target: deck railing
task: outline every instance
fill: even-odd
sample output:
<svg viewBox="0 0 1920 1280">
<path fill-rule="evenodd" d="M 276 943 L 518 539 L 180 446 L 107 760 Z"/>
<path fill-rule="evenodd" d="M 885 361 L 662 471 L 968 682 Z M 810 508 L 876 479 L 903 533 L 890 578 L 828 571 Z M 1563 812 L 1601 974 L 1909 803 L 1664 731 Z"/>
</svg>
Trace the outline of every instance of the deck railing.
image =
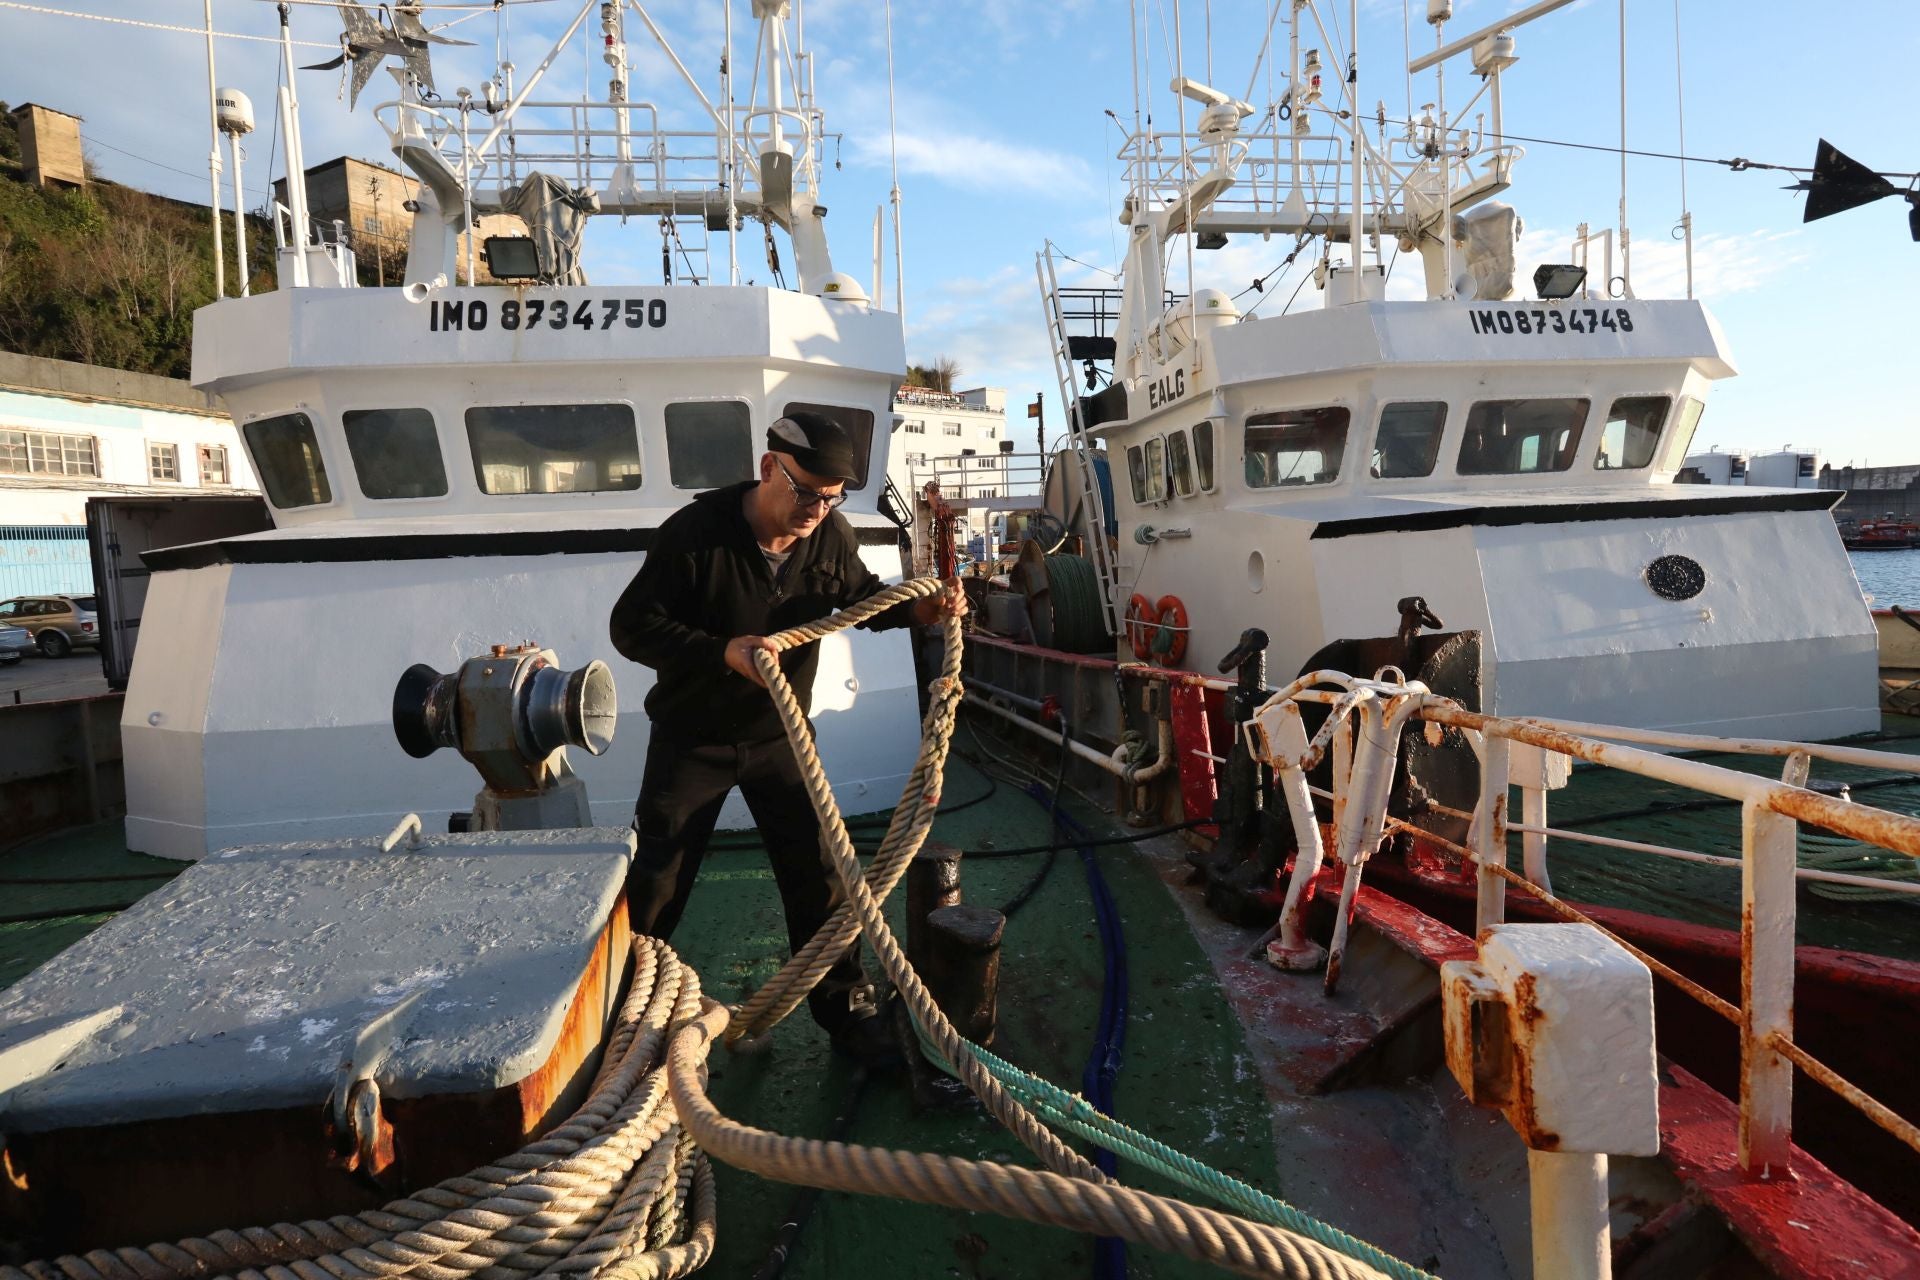
<svg viewBox="0 0 1920 1280">
<path fill-rule="evenodd" d="M 1509 887 L 1537 898 L 1552 916 L 1602 928 L 1662 978 L 1736 1026 L 1740 1042 L 1739 1159 L 1745 1171 L 1760 1177 L 1782 1177 L 1790 1167 L 1793 1071 L 1796 1067 L 1918 1153 L 1920 1129 L 1816 1058 L 1793 1039 L 1797 879 L 1821 880 L 1908 893 L 1920 887 L 1799 867 L 1798 830 L 1803 822 L 1886 851 L 1920 859 L 1920 820 L 1807 788 L 1811 760 L 1920 776 L 1920 757 L 1843 746 L 1729 739 L 1472 712 L 1387 668 L 1370 680 L 1325 670 L 1303 676 L 1272 695 L 1248 725 L 1248 747 L 1273 767 L 1290 812 L 1300 848 L 1274 948 L 1277 955 L 1319 959 L 1303 925 L 1307 890 L 1325 859 L 1313 796 L 1331 800 L 1336 859 L 1344 869 L 1341 908 L 1325 961 L 1329 988 L 1338 980 L 1349 910 L 1366 862 L 1387 834 L 1403 831 L 1457 855 L 1477 869 L 1477 930 L 1503 922 Z M 1549 840 L 1561 839 L 1740 868 L 1742 878 L 1741 1001 L 1729 1001 L 1603 927 L 1553 893 L 1548 873 Z M 1664 782 L 1741 805 L 1742 849 L 1738 860 L 1549 826 L 1546 797 L 1576 760 Z M 1387 815 L 1402 734 L 1414 722 L 1459 730 L 1479 761 L 1479 800 L 1472 811 L 1436 806 L 1437 811 L 1470 823 L 1464 845 Z M 1645 749 L 1650 746 L 1780 757 L 1784 762 L 1779 781 Z M 1328 718 L 1309 740 L 1299 708 L 1308 702 L 1329 706 Z M 1309 786 L 1306 774 L 1330 753 L 1334 785 L 1330 792 Z M 1522 835 L 1522 869 L 1508 866 L 1508 837 Z M 1513 823 L 1507 814 L 1512 785 L 1522 791 L 1522 819 Z"/>
</svg>

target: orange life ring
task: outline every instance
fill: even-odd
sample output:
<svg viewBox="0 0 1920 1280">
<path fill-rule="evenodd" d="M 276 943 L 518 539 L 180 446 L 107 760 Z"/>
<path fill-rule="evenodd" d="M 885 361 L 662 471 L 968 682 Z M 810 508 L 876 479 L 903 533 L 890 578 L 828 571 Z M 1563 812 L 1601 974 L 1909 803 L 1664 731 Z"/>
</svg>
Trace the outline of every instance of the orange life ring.
<svg viewBox="0 0 1920 1280">
<path fill-rule="evenodd" d="M 1187 649 L 1189 619 L 1183 604 L 1177 596 L 1167 595 L 1160 598 L 1154 608 L 1157 626 L 1171 629 L 1171 638 L 1167 652 L 1155 654 L 1153 660 L 1163 666 L 1176 667 L 1180 665 Z"/>
<path fill-rule="evenodd" d="M 1158 618 L 1158 612 L 1145 596 L 1136 593 L 1131 596 L 1125 615 L 1125 627 L 1126 635 L 1134 657 L 1141 662 L 1152 661 L 1151 643 Z"/>
</svg>

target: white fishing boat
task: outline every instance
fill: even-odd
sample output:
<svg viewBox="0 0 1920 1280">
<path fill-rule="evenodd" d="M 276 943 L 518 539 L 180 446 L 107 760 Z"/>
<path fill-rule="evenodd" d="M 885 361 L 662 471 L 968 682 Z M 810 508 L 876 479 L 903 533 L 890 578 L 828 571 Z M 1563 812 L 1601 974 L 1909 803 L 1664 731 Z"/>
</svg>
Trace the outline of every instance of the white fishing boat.
<svg viewBox="0 0 1920 1280">
<path fill-rule="evenodd" d="M 1547 2 L 1459 39 L 1442 35 L 1452 4 L 1427 5 L 1436 47 L 1409 62 L 1408 118 L 1364 98 L 1355 67 L 1338 67 L 1311 6 L 1268 30 L 1249 84 L 1270 70 L 1280 89 L 1264 109 L 1184 76 L 1137 102 L 1123 148 L 1125 255 L 1117 286 L 1061 285 L 1062 258 L 1050 245 L 1038 264 L 1056 367 L 1081 447 L 1104 446 L 1114 459 L 1115 551 L 1088 540 L 1107 627 L 1123 656 L 1192 662 L 1226 653 L 1249 624 L 1271 636 L 1270 662 L 1285 675 L 1310 669 L 1329 644 L 1394 633 L 1412 597 L 1449 630 L 1479 632 L 1478 693 L 1487 711 L 1741 736 L 1828 738 L 1876 727 L 1875 632 L 1829 512 L 1838 495 L 1811 490 L 1674 486 L 1713 383 L 1736 372 L 1725 338 L 1698 299 L 1641 297 L 1634 287 L 1628 227 L 1591 234 L 1526 279 L 1516 280 L 1517 210 L 1496 200 L 1514 186 L 1524 149 L 1504 135 L 1500 82 L 1517 60 L 1515 28 L 1562 5 Z M 1273 259 L 1312 265 L 1301 311 L 1252 310 L 1273 295 L 1242 289 L 1247 315 L 1220 289 L 1207 252 L 1252 235 L 1272 242 Z M 1389 298 L 1386 276 L 1395 259 L 1418 257 L 1422 297 Z"/>
<path fill-rule="evenodd" d="M 845 508 L 876 574 L 901 575 L 895 527 L 878 514 L 893 400 L 905 363 L 901 323 L 831 264 L 821 191 L 824 120 L 787 3 L 755 4 L 757 54 L 705 94 L 648 17 L 645 24 L 682 76 L 656 100 L 630 99 L 624 9 L 584 3 L 530 75 L 503 60 L 477 94 L 434 97 L 424 38 L 343 36 L 354 99 L 387 53 L 397 53 L 398 98 L 371 107 L 399 160 L 420 182 L 404 281 L 360 288 L 350 247 L 307 214 L 297 101 L 283 88 L 278 105 L 290 180 L 276 213 L 279 288 L 218 301 L 195 316 L 193 379 L 231 412 L 262 477 L 274 529 L 158 554 L 123 720 L 131 849 L 186 859 L 229 845 L 385 829 L 414 808 L 439 828 L 472 798 L 462 769 L 432 762 L 427 783 L 397 750 L 390 725 L 391 674 L 419 661 L 448 670 L 478 646 L 537 638 L 579 658 L 608 657 L 607 612 L 646 552 L 651 530 L 697 491 L 749 478 L 769 423 L 799 407 L 835 417 L 856 439 L 862 473 Z M 887 805 L 900 788 L 918 713 L 906 638 L 863 633 L 825 651 L 813 709 L 843 802 L 854 812 Z M 621 743 L 610 756 L 580 761 L 600 823 L 623 822 L 644 756 L 651 671 L 622 664 Z M 657 227 L 666 271 L 659 287 L 589 285 L 578 249 L 592 216 Z M 565 49 L 584 40 L 604 45 L 605 95 L 591 102 L 543 96 L 543 77 Z M 475 286 L 482 247 L 465 229 L 503 210 L 522 213 L 532 237 L 487 241 L 489 271 L 511 287 Z M 737 797 L 722 823 L 744 825 Z"/>
</svg>

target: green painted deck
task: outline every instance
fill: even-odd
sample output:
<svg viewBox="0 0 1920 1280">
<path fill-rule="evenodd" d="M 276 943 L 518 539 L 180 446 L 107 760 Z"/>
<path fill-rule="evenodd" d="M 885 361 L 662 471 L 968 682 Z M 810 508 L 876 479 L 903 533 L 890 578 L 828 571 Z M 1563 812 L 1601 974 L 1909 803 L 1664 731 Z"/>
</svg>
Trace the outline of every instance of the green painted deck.
<svg viewBox="0 0 1920 1280">
<path fill-rule="evenodd" d="M 1118 1114 L 1157 1138 L 1278 1196 L 1272 1116 L 1239 1022 L 1219 991 L 1210 960 L 1180 919 L 1153 864 L 1130 849 L 1107 849 L 1100 862 L 1126 926 L 1132 998 L 1124 1065 L 1116 1091 Z M 821 1197 L 782 1274 L 799 1279 L 848 1275 L 989 1277 L 1088 1273 L 1094 1242 L 1066 1231 L 898 1202 L 829 1193 Z M 1062 853 L 1043 886 L 1009 923 L 1002 952 L 1001 1028 L 995 1051 L 1076 1091 L 1098 1016 L 1102 958 L 1086 876 L 1077 855 Z M 735 1002 L 772 974 L 787 952 L 776 890 L 762 853 L 736 838 L 712 852 L 673 944 L 699 970 L 708 995 Z M 834 1054 L 803 1009 L 776 1029 L 769 1053 L 744 1057 L 717 1050 L 711 1064 L 712 1096 L 734 1118 L 792 1135 L 825 1137 L 852 1097 L 855 1070 Z M 1033 1159 L 976 1107 L 914 1114 L 903 1076 L 881 1075 L 867 1086 L 844 1140 L 1031 1164 Z M 708 1274 L 748 1278 L 759 1268 L 801 1190 L 719 1167 L 719 1250 Z M 178 869 L 176 864 L 125 853 L 116 822 L 29 842 L 0 861 L 7 876 L 107 875 Z M 1047 843 L 1046 812 L 1016 789 L 1002 783 L 993 801 L 940 817 L 933 837 L 965 849 L 1008 848 Z M 0 925 L 0 985 L 10 983 L 111 916 Z M 93 904 L 127 903 L 164 880 L 63 886 L 7 886 L 5 915 Z M 967 902 L 1000 907 L 1039 869 L 1041 856 L 969 861 L 963 885 Z M 1138 1278 L 1214 1275 L 1213 1270 L 1136 1247 L 1129 1273 Z M 950 804 L 985 792 L 985 775 L 956 759 L 949 767 Z M 1103 816 L 1071 803 L 1081 821 L 1110 830 Z M 903 885 L 890 913 L 900 931 Z M 1134 1186 L 1153 1183 L 1122 1170 Z"/>
<path fill-rule="evenodd" d="M 0 882 L 0 917 L 9 918 L 53 912 L 82 912 L 97 906 L 98 912 L 41 920 L 0 923 L 0 989 L 10 985 L 111 918 L 120 909 L 161 886 L 185 867 L 183 863 L 127 852 L 122 822 L 114 820 L 31 839 L 0 855 L 0 879 L 20 879 L 105 876 L 154 876 L 150 879 L 44 885 Z"/>
<path fill-rule="evenodd" d="M 1118 1116 L 1154 1136 L 1408 1258 L 1450 1274 L 1505 1275 L 1490 1242 L 1524 1223 L 1523 1167 L 1504 1124 L 1425 1081 L 1311 1097 L 1288 1084 L 1289 1062 L 1311 1063 L 1367 1037 L 1375 1024 L 1356 1003 L 1320 1001 L 1315 981 L 1296 984 L 1312 998 L 1296 1001 L 1285 979 L 1261 995 L 1252 1041 L 1223 993 L 1217 972 L 1243 954 L 1248 935 L 1207 919 L 1182 881 L 1179 853 L 1163 841 L 1157 849 L 1107 848 L 1098 856 L 1126 929 L 1132 995 L 1125 1056 L 1116 1091 Z M 974 1278 L 1088 1273 L 1094 1243 L 1071 1233 L 992 1218 L 836 1193 L 820 1196 L 783 1274 L 799 1280 L 856 1274 Z M 1076 1090 L 1095 1030 L 1103 965 L 1091 899 L 1080 858 L 1062 852 L 1044 886 L 1012 920 L 1004 937 L 999 1054 Z M 770 871 L 752 838 L 719 838 L 673 943 L 698 970 L 709 995 L 735 1002 L 772 974 L 785 955 L 784 927 Z M 801 1011 L 780 1027 L 764 1056 L 715 1055 L 710 1065 L 714 1099 L 732 1117 L 787 1134 L 826 1138 L 853 1097 L 856 1075 Z M 1730 929 L 1739 923 L 1738 872 L 1554 840 L 1549 863 L 1558 893 Z M 1738 807 L 1645 812 L 1695 797 L 1633 776 L 1582 767 L 1549 804 L 1552 824 L 1737 855 Z M 916 1113 L 903 1079 L 883 1074 L 867 1084 L 844 1140 L 1031 1164 L 1032 1160 L 975 1107 Z M 102 914 L 0 925 L 0 987 L 16 981 L 163 879 L 0 887 L 0 917 L 101 905 Z M 708 1274 L 751 1277 L 804 1192 L 720 1167 L 720 1250 Z M 117 821 L 32 841 L 0 856 L 0 877 L 105 876 L 178 871 L 178 864 L 126 853 Z M 1800 940 L 1920 959 L 1914 904 L 1832 900 L 1802 889 Z M 941 815 L 933 838 L 970 851 L 1046 843 L 1047 817 L 1038 804 L 1003 782 L 991 801 Z M 968 902 L 1000 907 L 1041 864 L 1040 857 L 968 860 L 963 879 Z M 1213 1271 L 1135 1247 L 1129 1273 L 1138 1278 L 1210 1275 Z M 985 774 L 956 757 L 949 768 L 947 806 L 959 806 L 988 789 Z M 1920 782 L 1858 792 L 1860 801 L 1920 814 Z M 1920 738 L 1920 718 L 1888 717 L 1878 744 L 1898 752 Z M 1760 757 L 1702 757 L 1759 774 L 1777 774 L 1778 762 Z M 1068 811 L 1102 834 L 1114 829 L 1108 816 L 1070 799 Z M 1235 985 L 1273 981 L 1272 970 L 1240 959 Z M 1885 776 L 1816 763 L 1817 782 Z M 900 890 L 890 912 L 902 931 Z M 1152 1183 L 1123 1168 L 1128 1183 Z"/>
<path fill-rule="evenodd" d="M 1126 927 L 1132 1010 L 1124 1064 L 1116 1090 L 1117 1114 L 1164 1141 L 1278 1196 L 1270 1117 L 1239 1022 L 1218 991 L 1209 960 L 1170 907 L 1165 887 L 1144 857 L 1108 849 L 1100 862 Z M 985 1277 L 1086 1274 L 1092 1266 L 1092 1241 L 1060 1230 L 928 1207 L 834 1194 L 823 1196 L 784 1274 L 799 1280 L 852 1275 Z M 994 1051 L 1057 1083 L 1077 1090 L 1098 1014 L 1103 961 L 1087 882 L 1079 857 L 1063 852 L 1041 890 L 1009 922 L 1002 951 L 1001 1024 Z M 717 999 L 734 1002 L 772 975 L 787 949 L 771 875 L 757 849 L 714 852 L 673 942 Z M 848 1098 L 854 1074 L 801 1010 L 776 1029 L 772 1051 L 763 1058 L 716 1053 L 711 1063 L 713 1097 L 734 1118 L 789 1134 L 824 1137 Z M 888 1076 L 870 1086 L 844 1140 L 1032 1164 L 1032 1157 L 977 1109 L 913 1114 L 907 1089 Z M 799 1191 L 721 1167 L 720 1247 L 710 1271 L 719 1276 L 752 1276 Z M 1047 817 L 1039 805 L 1003 783 L 994 801 L 940 817 L 932 837 L 964 849 L 1011 848 L 1047 843 Z M 970 903 L 999 907 L 1038 870 L 1042 858 L 967 861 L 962 890 Z M 1129 1253 L 1135 1277 L 1214 1276 L 1214 1270 L 1136 1248 Z M 986 790 L 980 772 L 958 762 L 950 765 L 948 803 L 958 804 Z M 903 935 L 904 886 L 890 904 L 890 923 Z M 1083 807 L 1071 806 L 1081 821 L 1109 825 Z M 1151 1184 L 1123 1170 L 1132 1185 Z"/>
<path fill-rule="evenodd" d="M 1738 931 L 1741 919 L 1741 876 L 1738 870 L 1554 839 L 1549 842 L 1548 872 L 1556 894 L 1573 900 L 1640 911 L 1683 921 Z M 1738 858 L 1741 852 L 1740 807 L 1731 801 L 1671 810 L 1704 799 L 1699 793 L 1624 772 L 1577 764 L 1568 788 L 1549 793 L 1548 826 Z M 1797 938 L 1801 944 L 1860 951 L 1920 962 L 1920 896 L 1880 901 L 1860 900 L 1845 889 L 1802 881 L 1798 898 Z M 1916 874 L 1913 859 L 1805 828 L 1800 835 L 1802 863 L 1855 875 Z M 1853 792 L 1854 801 L 1901 814 L 1920 815 L 1920 779 L 1815 760 L 1810 777 L 1812 783 L 1874 784 Z M 1848 744 L 1906 754 L 1920 747 L 1920 717 L 1887 714 L 1878 735 L 1847 740 Z M 1689 754 L 1689 758 L 1777 780 L 1783 762 L 1779 758 L 1728 754 Z M 1520 839 L 1512 839 L 1511 865 L 1520 867 Z"/>
</svg>

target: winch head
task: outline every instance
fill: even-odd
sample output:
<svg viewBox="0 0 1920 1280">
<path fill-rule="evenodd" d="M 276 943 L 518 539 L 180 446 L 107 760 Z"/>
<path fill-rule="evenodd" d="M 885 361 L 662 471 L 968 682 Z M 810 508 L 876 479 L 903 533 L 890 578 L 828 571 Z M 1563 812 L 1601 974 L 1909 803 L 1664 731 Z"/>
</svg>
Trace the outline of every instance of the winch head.
<svg viewBox="0 0 1920 1280">
<path fill-rule="evenodd" d="M 511 648 L 496 644 L 489 655 L 470 659 L 453 673 L 442 674 L 425 664 L 415 664 L 401 676 L 394 693 L 392 714 L 396 739 L 407 754 L 421 759 L 446 746 L 457 750 L 480 772 L 489 789 L 506 792 L 538 791 L 566 774 L 563 751 L 571 745 L 600 756 L 612 744 L 617 716 L 617 699 L 612 675 L 606 664 L 596 659 L 574 672 L 561 669 L 553 652 L 529 644 Z"/>
</svg>

